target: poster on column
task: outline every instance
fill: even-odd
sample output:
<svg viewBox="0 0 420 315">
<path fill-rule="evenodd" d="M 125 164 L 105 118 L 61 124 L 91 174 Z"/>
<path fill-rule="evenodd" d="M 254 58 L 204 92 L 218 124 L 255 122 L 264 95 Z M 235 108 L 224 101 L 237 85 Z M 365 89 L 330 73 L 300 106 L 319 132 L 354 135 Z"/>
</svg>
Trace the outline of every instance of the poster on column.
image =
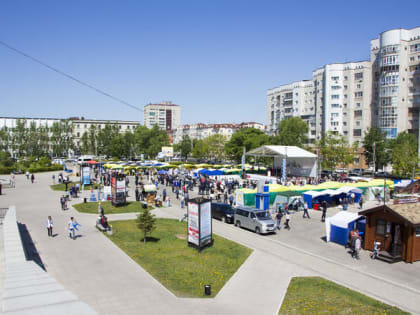
<svg viewBox="0 0 420 315">
<path fill-rule="evenodd" d="M 212 239 L 211 222 L 211 202 L 207 202 L 200 205 L 200 247 L 205 246 L 209 241 L 210 243 Z"/>
<path fill-rule="evenodd" d="M 199 212 L 199 205 L 194 203 L 188 203 L 188 242 L 197 245 L 195 246 L 199 246 Z"/>
<path fill-rule="evenodd" d="M 90 167 L 88 166 L 84 166 L 82 169 L 82 184 L 87 185 L 91 184 L 90 183 Z"/>
</svg>

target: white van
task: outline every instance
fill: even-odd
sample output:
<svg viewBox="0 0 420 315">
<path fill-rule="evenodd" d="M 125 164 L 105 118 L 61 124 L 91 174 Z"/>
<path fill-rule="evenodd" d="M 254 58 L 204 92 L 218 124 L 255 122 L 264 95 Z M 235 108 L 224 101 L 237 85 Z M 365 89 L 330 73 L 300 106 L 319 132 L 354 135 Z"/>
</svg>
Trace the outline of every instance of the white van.
<svg viewBox="0 0 420 315">
<path fill-rule="evenodd" d="M 92 155 L 83 155 L 79 157 L 77 161 L 78 161 L 78 164 L 81 164 L 89 161 L 94 159 L 95 157 Z"/>
</svg>

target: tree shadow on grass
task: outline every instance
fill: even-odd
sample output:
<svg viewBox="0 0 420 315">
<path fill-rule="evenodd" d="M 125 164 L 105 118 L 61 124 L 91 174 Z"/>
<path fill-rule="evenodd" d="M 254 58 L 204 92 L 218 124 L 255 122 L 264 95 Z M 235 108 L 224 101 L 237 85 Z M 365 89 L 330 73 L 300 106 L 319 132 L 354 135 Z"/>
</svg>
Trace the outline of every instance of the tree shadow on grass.
<svg viewBox="0 0 420 315">
<path fill-rule="evenodd" d="M 150 237 L 146 237 L 146 242 L 156 242 L 160 241 L 160 238 Z M 143 239 L 142 237 L 141 242 L 144 242 L 144 238 Z"/>
</svg>

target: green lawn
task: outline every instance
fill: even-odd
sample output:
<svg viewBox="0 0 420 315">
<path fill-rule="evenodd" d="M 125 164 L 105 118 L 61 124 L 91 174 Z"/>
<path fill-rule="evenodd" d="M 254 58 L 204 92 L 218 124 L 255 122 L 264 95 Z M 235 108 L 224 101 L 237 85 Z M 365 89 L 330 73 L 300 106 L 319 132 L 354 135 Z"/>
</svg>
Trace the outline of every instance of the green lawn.
<svg viewBox="0 0 420 315">
<path fill-rule="evenodd" d="M 111 201 L 107 201 L 105 202 L 101 202 L 101 205 L 104 211 L 105 215 L 110 214 L 126 213 L 133 212 L 140 212 L 141 208 L 141 202 L 127 201 L 125 206 L 113 207 Z M 87 213 L 98 214 L 98 202 L 91 202 L 83 203 L 84 202 L 72 205 L 77 211 Z M 149 207 L 149 211 L 153 209 L 152 207 Z"/>
<path fill-rule="evenodd" d="M 205 249 L 200 253 L 187 245 L 187 224 L 176 220 L 166 219 L 156 219 L 156 228 L 144 244 L 141 231 L 136 227 L 135 220 L 125 221 L 114 221 L 110 223 L 114 232 L 112 236 L 107 235 L 111 240 L 162 284 L 179 297 L 204 297 L 204 285 L 211 284 L 211 296 L 213 298 L 253 251 L 248 248 L 218 236 L 214 235 L 214 245 Z"/>
<path fill-rule="evenodd" d="M 50 188 L 55 191 L 65 191 L 65 184 L 57 184 L 53 185 L 50 185 Z M 93 188 L 94 189 L 98 189 L 98 184 L 96 183 L 91 184 L 93 185 L 85 185 L 85 190 L 90 189 L 92 186 Z M 81 184 L 78 182 L 71 182 L 69 183 L 68 184 L 68 189 L 70 189 L 70 187 L 74 186 L 78 183 Z M 80 188 L 81 190 L 81 186 L 80 184 Z"/>
<path fill-rule="evenodd" d="M 319 277 L 296 277 L 291 280 L 279 314 L 389 314 L 410 314 L 397 308 L 380 302 L 376 300 L 332 282 Z"/>
</svg>

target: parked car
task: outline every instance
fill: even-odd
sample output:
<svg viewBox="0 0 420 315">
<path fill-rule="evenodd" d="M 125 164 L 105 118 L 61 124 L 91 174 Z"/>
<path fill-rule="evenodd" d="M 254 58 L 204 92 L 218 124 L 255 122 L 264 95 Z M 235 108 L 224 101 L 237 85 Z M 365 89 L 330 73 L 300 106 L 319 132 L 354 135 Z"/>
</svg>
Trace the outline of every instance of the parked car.
<svg viewBox="0 0 420 315">
<path fill-rule="evenodd" d="M 235 212 L 234 218 L 234 222 L 235 226 L 242 227 L 253 231 L 258 234 L 266 234 L 271 232 L 275 232 L 275 223 L 271 216 L 268 212 L 264 211 L 254 208 L 238 207 Z"/>
<path fill-rule="evenodd" d="M 212 218 L 214 218 L 223 221 L 221 222 L 233 223 L 234 221 L 234 214 L 235 214 L 234 210 L 229 204 L 221 203 L 211 203 L 211 210 Z"/>
<path fill-rule="evenodd" d="M 387 172 L 380 171 L 375 173 L 375 178 L 391 178 L 392 176 L 391 174 Z"/>
<path fill-rule="evenodd" d="M 363 174 L 363 169 L 359 168 L 355 168 L 351 170 L 349 174 L 349 176 L 362 176 Z"/>
</svg>

